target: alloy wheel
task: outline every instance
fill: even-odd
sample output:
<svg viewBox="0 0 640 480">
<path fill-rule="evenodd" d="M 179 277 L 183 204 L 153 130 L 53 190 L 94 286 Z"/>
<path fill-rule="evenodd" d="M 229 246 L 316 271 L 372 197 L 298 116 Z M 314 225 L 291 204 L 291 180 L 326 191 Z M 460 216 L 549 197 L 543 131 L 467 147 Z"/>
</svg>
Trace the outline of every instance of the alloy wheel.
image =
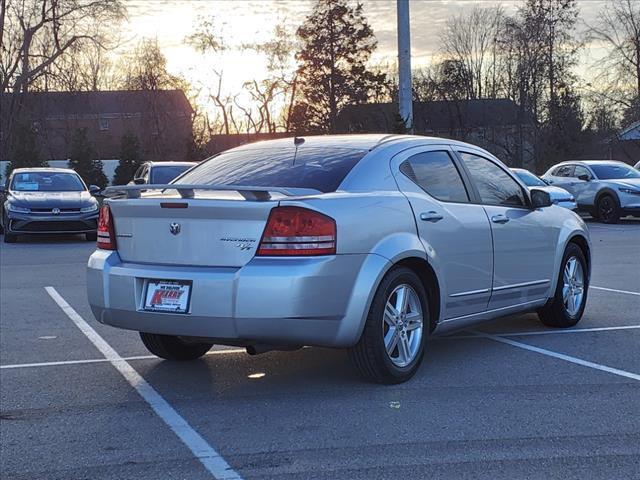
<svg viewBox="0 0 640 480">
<path fill-rule="evenodd" d="M 570 316 L 576 315 L 581 308 L 584 296 L 584 273 L 582 265 L 576 257 L 572 256 L 567 261 L 564 268 L 563 277 L 563 300 L 564 308 Z"/>
<path fill-rule="evenodd" d="M 420 349 L 423 332 L 423 313 L 419 297 L 415 290 L 408 284 L 401 284 L 396 287 L 389 296 L 385 306 L 383 326 L 383 335 L 386 352 L 393 364 L 399 367 L 406 367 L 415 359 Z"/>
</svg>

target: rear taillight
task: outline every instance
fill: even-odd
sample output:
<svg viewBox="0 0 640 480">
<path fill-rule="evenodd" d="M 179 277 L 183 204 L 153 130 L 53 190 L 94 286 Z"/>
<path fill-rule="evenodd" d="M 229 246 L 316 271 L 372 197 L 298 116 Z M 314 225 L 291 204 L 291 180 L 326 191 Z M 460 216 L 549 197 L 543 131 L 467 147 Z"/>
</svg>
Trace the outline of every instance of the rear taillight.
<svg viewBox="0 0 640 480">
<path fill-rule="evenodd" d="M 97 247 L 101 249 L 112 250 L 116 250 L 116 240 L 113 219 L 110 209 L 108 205 L 103 205 L 100 209 L 97 232 Z"/>
<path fill-rule="evenodd" d="M 284 206 L 275 208 L 271 210 L 256 256 L 298 256 L 331 255 L 336 254 L 336 225 L 333 219 L 323 214 L 305 208 Z"/>
</svg>

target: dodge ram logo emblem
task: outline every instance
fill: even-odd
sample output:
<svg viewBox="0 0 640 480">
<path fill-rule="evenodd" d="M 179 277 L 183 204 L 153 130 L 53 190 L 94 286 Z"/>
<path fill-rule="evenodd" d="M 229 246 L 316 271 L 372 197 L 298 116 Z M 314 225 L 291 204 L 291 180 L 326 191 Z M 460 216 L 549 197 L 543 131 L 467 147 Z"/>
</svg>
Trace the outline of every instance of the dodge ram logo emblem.
<svg viewBox="0 0 640 480">
<path fill-rule="evenodd" d="M 57 207 L 52 209 L 52 214 L 55 215 L 59 215 L 61 211 L 59 207 L 58 209 Z"/>
<path fill-rule="evenodd" d="M 181 226 L 180 224 L 176 222 L 172 222 L 170 225 L 170 231 L 173 235 L 177 235 L 179 234 L 181 230 Z"/>
</svg>

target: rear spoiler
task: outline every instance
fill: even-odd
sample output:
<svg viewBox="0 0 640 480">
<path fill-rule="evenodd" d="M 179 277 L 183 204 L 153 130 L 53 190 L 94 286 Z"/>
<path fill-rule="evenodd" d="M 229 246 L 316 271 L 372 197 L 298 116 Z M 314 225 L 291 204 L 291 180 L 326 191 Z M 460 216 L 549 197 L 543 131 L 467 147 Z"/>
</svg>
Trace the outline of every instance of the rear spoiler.
<svg viewBox="0 0 640 480">
<path fill-rule="evenodd" d="M 171 184 L 145 184 L 141 185 L 133 185 L 113 186 L 105 189 L 104 195 L 109 198 L 116 198 L 124 196 L 129 199 L 133 199 L 140 198 L 142 191 L 158 190 L 162 191 L 167 190 L 176 190 L 182 198 L 189 199 L 194 198 L 195 190 L 226 191 L 233 191 L 237 192 L 247 200 L 260 201 L 270 200 L 272 198 L 271 193 L 277 193 L 287 196 L 316 194 L 322 192 L 312 189 L 300 188 L 262 187 L 247 186 L 225 185 Z"/>
</svg>

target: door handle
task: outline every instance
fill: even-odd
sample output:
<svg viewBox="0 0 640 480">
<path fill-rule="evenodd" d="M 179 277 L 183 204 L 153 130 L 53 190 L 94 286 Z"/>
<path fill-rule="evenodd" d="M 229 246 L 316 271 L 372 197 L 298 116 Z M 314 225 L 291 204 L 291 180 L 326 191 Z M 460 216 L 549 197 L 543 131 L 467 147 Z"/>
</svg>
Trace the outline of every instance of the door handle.
<svg viewBox="0 0 640 480">
<path fill-rule="evenodd" d="M 443 215 L 442 215 L 437 212 L 433 211 L 428 211 L 430 212 L 424 212 L 420 214 L 420 219 L 424 221 L 434 222 L 434 223 L 443 219 Z"/>
<path fill-rule="evenodd" d="M 500 214 L 499 214 L 491 217 L 492 222 L 502 224 L 508 223 L 509 219 L 506 215 Z"/>
</svg>

